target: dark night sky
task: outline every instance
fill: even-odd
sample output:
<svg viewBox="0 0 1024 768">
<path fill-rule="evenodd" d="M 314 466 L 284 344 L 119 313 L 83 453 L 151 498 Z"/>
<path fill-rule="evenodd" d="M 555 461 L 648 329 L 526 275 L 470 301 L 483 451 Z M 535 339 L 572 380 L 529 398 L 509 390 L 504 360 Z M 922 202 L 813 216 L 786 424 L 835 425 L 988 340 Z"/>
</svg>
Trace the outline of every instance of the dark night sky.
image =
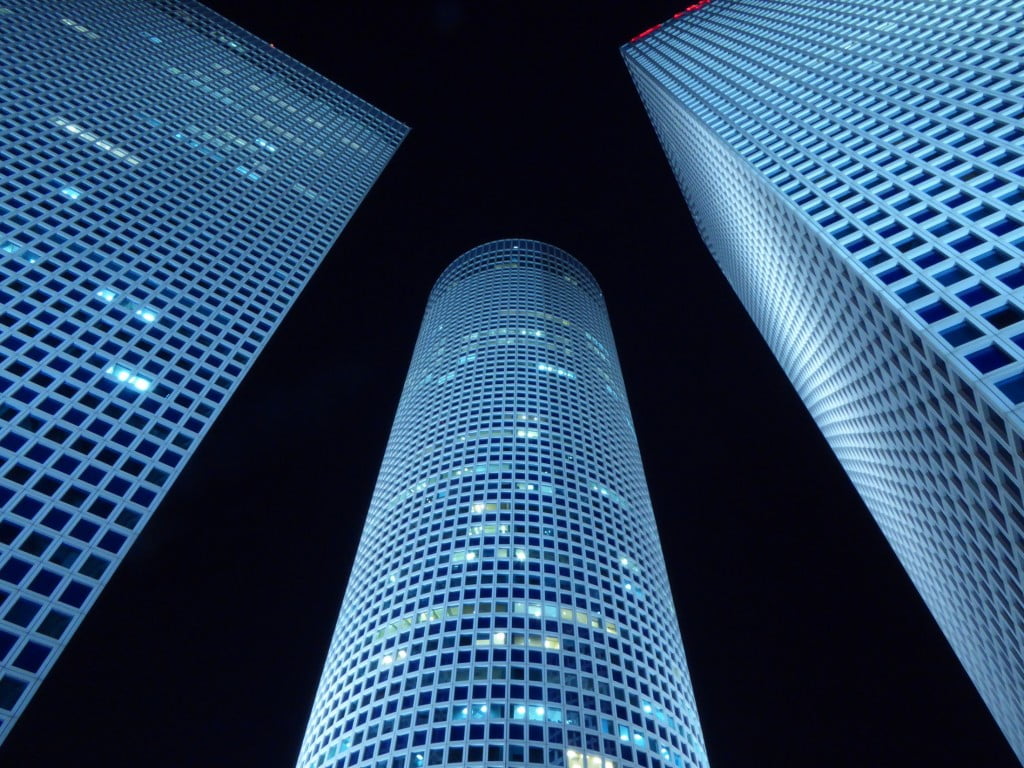
<svg viewBox="0 0 1024 768">
<path fill-rule="evenodd" d="M 779 368 L 697 237 L 617 49 L 628 37 L 679 9 L 664 2 L 502 3 L 485 0 L 403 3 L 215 1 L 217 10 L 410 125 L 412 132 L 134 547 L 2 750 L 0 766 L 291 766 L 294 762 L 429 289 L 445 265 L 473 245 L 508 235 L 538 238 L 567 249 L 591 269 L 605 290 L 669 568 L 712 768 L 918 766 L 1020 767 L 946 642 Z"/>
</svg>

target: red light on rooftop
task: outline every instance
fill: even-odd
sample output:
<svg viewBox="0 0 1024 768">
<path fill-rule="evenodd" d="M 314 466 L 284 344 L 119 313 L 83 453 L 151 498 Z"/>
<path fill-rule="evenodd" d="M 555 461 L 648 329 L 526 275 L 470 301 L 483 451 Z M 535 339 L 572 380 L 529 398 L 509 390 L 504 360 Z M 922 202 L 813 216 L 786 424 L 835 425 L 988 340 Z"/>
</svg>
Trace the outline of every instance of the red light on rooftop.
<svg viewBox="0 0 1024 768">
<path fill-rule="evenodd" d="M 697 0 L 699 1 L 690 5 L 673 15 L 672 19 L 677 19 L 691 12 L 698 10 L 712 1 L 710 0 Z M 663 26 L 663 24 L 658 24 L 642 32 L 631 39 L 631 43 L 636 42 L 648 36 Z"/>
<path fill-rule="evenodd" d="M 645 30 L 639 34 L 632 38 L 630 42 L 635 42 L 649 35 L 655 31 L 663 26 L 663 24 L 658 24 Z"/>
<path fill-rule="evenodd" d="M 673 18 L 678 18 L 688 13 L 698 10 L 708 4 L 712 0 L 698 0 L 698 2 L 692 4 L 675 14 Z"/>
</svg>

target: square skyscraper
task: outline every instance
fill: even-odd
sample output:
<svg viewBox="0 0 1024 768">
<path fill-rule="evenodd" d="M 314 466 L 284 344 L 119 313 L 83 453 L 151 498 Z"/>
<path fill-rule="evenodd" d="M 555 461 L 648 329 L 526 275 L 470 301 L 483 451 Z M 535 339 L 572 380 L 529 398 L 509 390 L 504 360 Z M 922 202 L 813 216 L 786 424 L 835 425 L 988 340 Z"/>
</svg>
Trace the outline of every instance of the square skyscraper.
<svg viewBox="0 0 1024 768">
<path fill-rule="evenodd" d="M 1024 756 L 1024 304 L 1019 296 L 1024 280 L 1024 47 L 1021 43 L 1024 3 L 1014 0 L 868 2 L 861 0 L 702 0 L 623 46 L 623 55 L 704 241 L 793 383 L 1021 760 Z"/>
<path fill-rule="evenodd" d="M 4 87 L 0 97 L 0 511 L 0 741 L 6 734 L 113 571 L 408 131 L 402 124 L 192 0 L 114 0 L 110 2 L 6 0 L 0 6 L 0 35 L 4 41 Z"/>
</svg>

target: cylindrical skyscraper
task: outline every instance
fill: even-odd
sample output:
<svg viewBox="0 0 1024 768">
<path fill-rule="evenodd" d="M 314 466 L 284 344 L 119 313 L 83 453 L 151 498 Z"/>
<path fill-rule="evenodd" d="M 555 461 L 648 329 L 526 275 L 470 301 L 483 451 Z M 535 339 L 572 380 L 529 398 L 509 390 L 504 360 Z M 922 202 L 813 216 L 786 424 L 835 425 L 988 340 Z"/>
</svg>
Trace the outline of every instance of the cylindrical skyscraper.
<svg viewBox="0 0 1024 768">
<path fill-rule="evenodd" d="M 705 752 L 663 559 L 602 293 L 592 276 L 566 252 L 531 240 L 501 240 L 469 250 L 442 274 L 431 295 L 300 754 L 298 768 L 539 765 L 578 768 L 707 766 Z"/>
</svg>

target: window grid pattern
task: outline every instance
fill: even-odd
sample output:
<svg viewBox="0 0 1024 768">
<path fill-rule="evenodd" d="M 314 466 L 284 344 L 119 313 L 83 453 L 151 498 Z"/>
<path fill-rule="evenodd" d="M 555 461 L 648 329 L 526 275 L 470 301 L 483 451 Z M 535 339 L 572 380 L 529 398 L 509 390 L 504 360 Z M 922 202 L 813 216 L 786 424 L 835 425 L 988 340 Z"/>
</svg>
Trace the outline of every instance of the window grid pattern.
<svg viewBox="0 0 1024 768">
<path fill-rule="evenodd" d="M 531 240 L 501 240 L 468 251 L 445 271 L 432 291 L 301 750 L 298 766 L 413 768 L 423 765 L 538 765 L 582 768 L 703 766 L 707 764 L 668 581 L 604 302 L 592 275 L 560 249 Z"/>
<path fill-rule="evenodd" d="M 404 136 L 406 127 L 191 0 L 79 2 L 4 0 L 0 9 L 5 81 L 0 103 L 0 694 L 0 741 L 6 734 L 138 533 Z"/>
<path fill-rule="evenodd" d="M 847 0 L 809 4 L 785 0 L 715 0 L 623 48 L 624 57 L 704 240 L 779 360 L 910 574 L 1014 749 L 1024 760 L 1024 529 L 1022 411 L 1024 389 L 1024 313 L 1016 288 L 1023 284 L 1024 206 L 1023 47 L 1019 43 L 1023 10 L 1019 0 L 963 3 L 906 1 L 881 4 Z"/>
</svg>

